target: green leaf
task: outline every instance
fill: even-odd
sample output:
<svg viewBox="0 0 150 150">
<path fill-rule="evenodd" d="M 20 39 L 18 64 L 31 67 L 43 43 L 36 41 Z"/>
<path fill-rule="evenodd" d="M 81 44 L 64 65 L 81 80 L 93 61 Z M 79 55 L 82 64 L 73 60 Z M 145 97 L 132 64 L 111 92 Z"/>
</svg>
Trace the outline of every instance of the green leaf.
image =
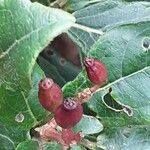
<svg viewBox="0 0 150 150">
<path fill-rule="evenodd" d="M 51 0 L 30 0 L 33 2 L 37 2 L 47 6 L 49 6 Z"/>
<path fill-rule="evenodd" d="M 50 77 L 51 78 L 57 83 L 61 86 L 63 86 L 66 82 L 67 81 L 63 78 L 64 77 L 59 74 L 59 70 L 57 69 L 55 65 L 52 64 L 47 60 L 40 56 L 38 58 L 38 63 L 44 72 L 46 76 L 46 77 Z"/>
<path fill-rule="evenodd" d="M 15 150 L 38 150 L 42 148 L 42 149 L 47 150 L 62 150 L 62 146 L 56 142 L 52 142 L 44 143 L 40 141 L 28 140 L 21 142 L 16 148 Z"/>
<path fill-rule="evenodd" d="M 34 65 L 37 57 L 41 50 L 55 37 L 61 33 L 65 31 L 73 25 L 75 20 L 73 16 L 61 10 L 46 7 L 40 4 L 36 3 L 32 3 L 28 0 L 4 0 L 0 2 L 0 39 L 0 115 L 0 122 L 11 125 L 20 127 L 26 129 L 28 129 L 37 124 L 42 117 L 45 113 L 43 115 L 39 114 L 42 110 L 36 111 L 42 107 L 35 103 L 39 103 L 36 95 L 36 99 L 29 98 L 31 102 L 29 102 L 28 98 L 33 87 L 33 82 L 31 77 Z M 18 122 L 16 119 L 18 114 L 22 117 L 23 120 Z M 42 79 L 42 72 L 39 78 L 38 76 L 38 82 L 40 77 Z M 36 105 L 39 108 L 35 108 Z"/>
<path fill-rule="evenodd" d="M 128 2 L 137 1 L 144 1 L 149 2 L 149 0 L 123 0 Z"/>
<path fill-rule="evenodd" d="M 10 149 L 14 149 L 20 142 L 24 141 L 27 137 L 27 131 L 21 130 L 15 127 L 11 127 L 7 125 L 0 125 L 0 149 L 6 150 Z"/>
<path fill-rule="evenodd" d="M 85 148 L 80 145 L 74 145 L 69 149 L 72 150 L 87 150 Z"/>
<path fill-rule="evenodd" d="M 150 4 L 146 2 L 142 2 L 130 3 L 123 3 L 118 1 L 108 0 L 104 2 L 100 2 L 96 4 L 80 10 L 74 13 L 75 17 L 77 18 L 77 22 L 83 25 L 94 28 L 98 29 L 103 28 L 107 28 L 110 26 L 114 26 L 117 24 L 125 24 L 146 19 L 147 21 L 150 14 L 150 9 L 149 11 Z"/>
<path fill-rule="evenodd" d="M 98 133 L 102 131 L 103 130 L 103 126 L 98 119 L 94 118 L 96 117 L 88 116 L 84 115 L 80 122 L 75 126 L 73 130 L 76 132 L 80 132 L 80 131 L 85 135 Z"/>
<path fill-rule="evenodd" d="M 135 128 L 121 128 L 117 130 L 108 130 L 105 134 L 99 135 L 97 139 L 98 143 L 96 144 L 100 145 L 98 146 L 105 145 L 106 149 L 117 150 L 149 150 L 150 146 L 150 128 L 148 127 L 142 127 L 138 128 L 134 127 Z"/>
<path fill-rule="evenodd" d="M 55 142 L 49 142 L 51 143 L 46 143 L 44 146 L 44 150 L 62 150 L 62 146 L 59 144 Z"/>
<path fill-rule="evenodd" d="M 77 77 L 72 81 L 71 81 L 64 85 L 62 89 L 63 89 L 64 93 L 63 92 L 65 98 L 69 97 L 72 97 L 78 93 L 80 91 L 81 91 L 86 88 L 90 86 L 91 86 L 91 84 L 87 78 L 86 79 L 86 74 L 84 70 L 82 72 L 81 70 L 81 74 L 80 72 Z"/>
<path fill-rule="evenodd" d="M 32 111 L 29 113 L 33 115 L 32 117 L 34 118 L 35 117 L 38 122 L 40 122 L 46 119 L 48 115 L 48 112 L 45 111 L 39 102 L 38 97 L 38 84 L 42 77 L 43 79 L 45 76 L 43 72 L 41 70 L 37 63 L 36 62 L 33 68 L 31 77 L 32 79 L 32 89 L 31 89 L 29 94 L 27 98 L 28 103 L 28 107 L 32 106 L 33 109 L 31 110 L 29 107 L 29 111 Z"/>
<path fill-rule="evenodd" d="M 60 54 L 55 51 L 53 52 L 54 54 L 50 58 L 46 60 L 44 57 L 40 56 L 38 58 L 38 63 L 42 69 L 45 73 L 46 76 L 51 78 L 57 83 L 61 86 L 62 86 L 67 82 L 72 80 L 76 77 L 80 70 L 81 69 L 69 61 L 64 58 L 61 57 Z M 63 63 L 60 62 L 63 61 Z M 69 71 L 69 75 L 68 73 Z"/>
<path fill-rule="evenodd" d="M 119 150 L 130 150 L 135 149 L 139 150 L 144 149 L 149 149 L 150 145 L 149 136 L 149 128 L 145 129 L 143 125 L 150 125 L 150 110 L 149 112 L 150 104 L 149 105 L 150 96 L 149 92 L 150 86 L 150 45 L 150 8 L 149 10 L 150 3 L 138 2 L 134 3 L 130 3 L 115 1 L 106 1 L 104 2 L 95 4 L 77 11 L 73 14 L 76 16 L 78 24 L 76 28 L 72 28 L 69 32 L 70 37 L 78 44 L 85 55 L 99 59 L 105 64 L 108 69 L 109 75 L 108 83 L 98 90 L 90 99 L 88 103 L 89 108 L 96 113 L 104 127 L 103 133 L 100 133 L 98 140 L 98 147 L 106 146 L 106 149 Z M 73 96 L 85 88 L 92 86 L 87 77 L 84 69 L 74 81 L 67 83 L 63 88 L 65 97 Z M 112 88 L 111 96 L 118 104 L 122 104 L 130 107 L 133 112 L 133 116 L 130 117 L 122 111 L 123 112 L 117 112 L 115 105 L 112 109 L 104 104 L 104 96 L 109 93 L 109 88 Z M 124 130 L 129 130 L 130 135 L 123 135 Z M 101 30 L 105 33 L 101 37 L 97 32 Z M 128 129 L 129 126 L 133 128 Z"/>
<path fill-rule="evenodd" d="M 66 11 L 73 12 L 85 7 L 89 5 L 91 5 L 100 1 L 102 0 L 67 0 L 69 1 L 65 4 L 64 8 Z"/>
<path fill-rule="evenodd" d="M 74 15 L 76 18 L 79 25 L 69 30 L 69 34 L 72 39 L 80 46 L 81 50 L 85 53 L 90 50 L 91 47 L 96 43 L 100 36 L 100 32 L 101 30 L 105 32 L 111 28 L 122 24 L 135 23 L 137 22 L 149 20 L 150 16 L 150 11 L 149 6 L 150 8 L 150 3 L 146 2 L 137 2 L 131 3 L 118 1 L 110 0 L 105 0 L 107 1 L 102 1 L 98 3 L 89 6 L 85 8 L 79 10 L 74 13 Z M 86 27 L 90 27 L 91 28 L 86 28 Z"/>
<path fill-rule="evenodd" d="M 29 140 L 22 142 L 17 146 L 16 150 L 38 150 L 39 149 L 39 145 L 37 141 Z"/>
<path fill-rule="evenodd" d="M 145 39 L 150 38 L 150 21 L 144 22 L 124 25 L 114 28 L 106 33 L 104 36 L 100 37 L 98 41 L 93 47 L 89 54 L 91 56 L 101 60 L 107 67 L 109 73 L 109 77 L 108 82 L 104 87 L 99 89 L 91 98 L 88 105 L 101 119 L 102 123 L 105 127 L 118 127 L 130 125 L 142 125 L 150 123 L 150 113 L 149 109 L 150 107 L 149 102 L 150 96 L 149 92 L 150 84 L 149 85 L 150 79 L 150 50 L 143 47 L 143 43 Z M 131 107 L 133 111 L 133 116 L 131 117 L 127 116 L 124 112 L 116 112 L 108 108 L 103 102 L 103 96 L 109 92 L 110 86 L 112 89 L 111 95 L 115 100 Z M 64 88 L 64 92 L 67 96 L 74 95 L 80 88 L 80 90 L 84 87 L 88 87 L 89 85 L 87 78 L 84 73 L 80 73 L 78 77 L 73 81 L 67 84 Z"/>
</svg>

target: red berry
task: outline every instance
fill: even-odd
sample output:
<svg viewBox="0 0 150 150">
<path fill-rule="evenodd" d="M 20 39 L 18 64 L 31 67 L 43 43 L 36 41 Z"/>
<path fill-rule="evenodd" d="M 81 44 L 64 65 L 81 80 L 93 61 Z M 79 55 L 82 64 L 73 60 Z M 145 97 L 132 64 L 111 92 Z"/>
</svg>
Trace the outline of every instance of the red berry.
<svg viewBox="0 0 150 150">
<path fill-rule="evenodd" d="M 41 104 L 45 109 L 49 111 L 54 112 L 58 106 L 62 104 L 63 100 L 63 94 L 61 88 L 55 83 L 54 83 L 52 79 L 47 78 L 45 79 L 40 81 L 39 84 L 39 90 L 38 94 L 39 100 Z"/>
<path fill-rule="evenodd" d="M 104 84 L 107 80 L 108 72 L 107 74 L 107 69 L 104 64 L 100 61 L 92 58 L 86 58 L 84 61 L 84 65 L 86 69 L 87 73 L 89 79 L 92 83 L 100 85 Z"/>
<path fill-rule="evenodd" d="M 77 124 L 81 119 L 83 114 L 83 109 L 81 104 L 74 100 L 74 98 L 70 98 L 66 99 L 63 103 L 63 104 L 60 105 L 55 112 L 54 115 L 55 120 L 58 125 L 65 129 L 71 128 Z"/>
</svg>

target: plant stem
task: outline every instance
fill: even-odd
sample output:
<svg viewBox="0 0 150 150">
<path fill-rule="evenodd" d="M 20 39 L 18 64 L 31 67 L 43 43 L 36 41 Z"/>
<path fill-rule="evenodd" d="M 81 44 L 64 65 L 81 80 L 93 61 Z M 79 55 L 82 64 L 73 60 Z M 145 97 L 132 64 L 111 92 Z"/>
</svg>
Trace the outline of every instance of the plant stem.
<svg viewBox="0 0 150 150">
<path fill-rule="evenodd" d="M 93 87 L 84 89 L 84 90 L 78 93 L 77 92 L 76 98 L 80 103 L 84 103 L 88 101 L 94 92 L 95 93 L 100 87 L 100 85 L 94 85 Z"/>
<path fill-rule="evenodd" d="M 86 139 L 84 139 L 79 143 L 85 147 L 87 147 L 87 148 L 92 150 L 97 147 L 102 149 L 105 150 L 107 149 L 103 146 L 97 146 L 97 144 Z"/>
</svg>

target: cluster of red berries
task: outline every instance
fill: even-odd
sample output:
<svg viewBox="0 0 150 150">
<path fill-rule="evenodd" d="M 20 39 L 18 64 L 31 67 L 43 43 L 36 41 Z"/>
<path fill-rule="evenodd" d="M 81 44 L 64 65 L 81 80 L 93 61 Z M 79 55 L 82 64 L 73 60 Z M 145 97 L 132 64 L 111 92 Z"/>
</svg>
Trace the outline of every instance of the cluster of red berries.
<svg viewBox="0 0 150 150">
<path fill-rule="evenodd" d="M 45 79 L 40 81 L 39 86 L 39 94 L 38 92 L 40 102 L 43 107 L 47 110 L 53 113 L 54 113 L 54 118 L 57 124 L 63 128 L 66 129 L 72 128 L 74 126 L 81 120 L 83 113 L 83 109 L 81 103 L 75 98 L 68 98 L 64 100 L 63 99 L 63 93 L 60 87 L 55 83 L 54 83 L 52 79 L 47 78 Z M 96 60 L 92 58 L 86 58 L 84 61 L 84 65 L 89 79 L 92 83 L 97 85 L 101 85 L 105 83 L 107 79 L 107 70 L 104 64 L 98 60 Z"/>
</svg>

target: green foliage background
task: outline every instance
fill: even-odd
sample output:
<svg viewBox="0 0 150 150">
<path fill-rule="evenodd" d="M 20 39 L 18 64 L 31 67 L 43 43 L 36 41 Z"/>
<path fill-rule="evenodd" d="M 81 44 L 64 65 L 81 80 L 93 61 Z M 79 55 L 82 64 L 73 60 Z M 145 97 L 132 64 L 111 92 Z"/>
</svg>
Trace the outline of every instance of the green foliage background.
<svg viewBox="0 0 150 150">
<path fill-rule="evenodd" d="M 107 66 L 109 73 L 108 83 L 101 88 L 94 94 L 86 105 L 86 112 L 91 111 L 95 116 L 89 116 L 85 115 L 81 121 L 73 130 L 82 131 L 87 139 L 92 140 L 97 144 L 91 149 L 98 149 L 102 146 L 107 149 L 116 150 L 130 150 L 134 149 L 139 150 L 143 149 L 145 150 L 150 148 L 150 136 L 149 132 L 150 118 L 150 42 L 150 2 L 139 1 L 107 0 L 82 0 L 80 1 L 68 0 L 61 10 L 44 6 L 49 5 L 49 1 L 40 1 L 42 4 L 35 2 L 33 3 L 28 0 L 0 0 L 0 115 L 0 150 L 14 149 L 19 150 L 31 149 L 35 150 L 39 148 L 39 143 L 30 138 L 29 130 L 39 124 L 45 121 L 49 114 L 39 105 L 37 94 L 39 80 L 45 76 L 43 72 L 36 62 L 40 52 L 56 37 L 65 31 L 71 39 L 79 47 L 81 58 L 83 54 L 87 56 L 91 56 L 100 60 Z M 73 96 L 78 92 L 91 85 L 87 78 L 84 67 L 75 79 L 67 83 L 61 79 L 62 85 L 66 83 L 63 88 L 65 97 Z M 115 100 L 131 107 L 134 115 L 131 118 L 122 112 L 118 113 L 106 107 L 102 101 L 104 96 L 108 91 L 111 86 L 113 90 L 111 95 Z M 58 68 L 56 61 L 46 62 L 43 59 L 42 64 L 48 64 L 48 66 L 53 66 L 57 76 L 63 78 L 64 73 L 60 74 L 57 70 L 60 66 Z M 60 145 L 54 142 L 49 142 L 44 145 L 44 149 L 61 149 Z M 70 149 L 83 150 L 86 149 L 79 145 L 75 145 Z M 72 65 L 68 61 L 66 66 L 67 70 L 72 69 Z M 76 76 L 78 70 L 71 76 Z M 105 34 L 100 35 L 101 31 Z M 67 13 L 66 11 L 73 13 L 71 14 Z M 52 70 L 47 72 L 51 74 Z"/>
</svg>

